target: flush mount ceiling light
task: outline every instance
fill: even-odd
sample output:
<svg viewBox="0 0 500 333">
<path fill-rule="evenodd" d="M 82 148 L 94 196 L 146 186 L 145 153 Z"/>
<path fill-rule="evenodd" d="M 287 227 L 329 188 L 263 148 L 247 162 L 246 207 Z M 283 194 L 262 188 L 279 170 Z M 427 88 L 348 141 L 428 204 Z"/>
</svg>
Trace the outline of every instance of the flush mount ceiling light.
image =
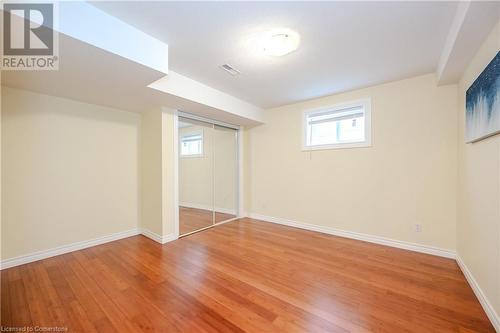
<svg viewBox="0 0 500 333">
<path fill-rule="evenodd" d="M 262 35 L 261 42 L 259 46 L 261 50 L 265 55 L 274 56 L 283 56 L 290 53 L 294 51 L 298 48 L 300 41 L 300 37 L 298 33 L 289 29 L 275 29 L 277 30 L 270 31 Z"/>
</svg>

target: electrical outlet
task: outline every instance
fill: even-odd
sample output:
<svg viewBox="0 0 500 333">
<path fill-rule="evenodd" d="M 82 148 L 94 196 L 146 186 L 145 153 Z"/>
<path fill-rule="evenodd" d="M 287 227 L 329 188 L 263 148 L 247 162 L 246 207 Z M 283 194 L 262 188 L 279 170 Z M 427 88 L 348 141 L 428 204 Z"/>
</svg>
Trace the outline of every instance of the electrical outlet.
<svg viewBox="0 0 500 333">
<path fill-rule="evenodd" d="M 415 224 L 415 232 L 422 232 L 422 225 L 420 224 Z"/>
</svg>

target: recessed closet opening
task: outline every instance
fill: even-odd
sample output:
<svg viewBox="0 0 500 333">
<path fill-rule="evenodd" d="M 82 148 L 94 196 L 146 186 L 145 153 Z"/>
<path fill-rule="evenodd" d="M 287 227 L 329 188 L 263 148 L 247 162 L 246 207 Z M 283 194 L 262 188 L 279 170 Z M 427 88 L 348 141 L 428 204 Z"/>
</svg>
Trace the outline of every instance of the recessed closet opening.
<svg viewBox="0 0 500 333">
<path fill-rule="evenodd" d="M 186 114 L 181 114 L 178 119 L 178 175 L 179 211 L 179 236 L 185 236 L 237 218 L 239 209 L 238 200 L 239 177 L 238 168 L 238 127 L 209 120 Z"/>
</svg>

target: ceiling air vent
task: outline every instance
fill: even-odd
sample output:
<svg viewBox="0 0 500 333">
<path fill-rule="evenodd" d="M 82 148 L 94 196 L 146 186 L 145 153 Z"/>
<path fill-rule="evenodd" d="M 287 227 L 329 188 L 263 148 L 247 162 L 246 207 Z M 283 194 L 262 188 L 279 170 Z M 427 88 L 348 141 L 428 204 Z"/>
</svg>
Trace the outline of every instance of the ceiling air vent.
<svg viewBox="0 0 500 333">
<path fill-rule="evenodd" d="M 233 76 L 237 76 L 237 75 L 241 74 L 240 71 L 239 71 L 231 66 L 232 65 L 226 64 L 224 64 L 219 67 L 221 68 L 227 72 L 231 75 Z"/>
</svg>

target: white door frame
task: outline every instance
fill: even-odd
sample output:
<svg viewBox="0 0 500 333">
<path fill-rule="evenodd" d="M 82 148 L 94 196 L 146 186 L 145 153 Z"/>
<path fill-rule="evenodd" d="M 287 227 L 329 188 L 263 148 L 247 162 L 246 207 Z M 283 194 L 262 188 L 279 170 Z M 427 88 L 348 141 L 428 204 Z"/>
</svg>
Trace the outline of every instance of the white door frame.
<svg viewBox="0 0 500 333">
<path fill-rule="evenodd" d="M 174 136 L 173 140 L 174 164 L 174 205 L 175 209 L 174 216 L 174 231 L 175 239 L 178 239 L 180 235 L 179 226 L 179 133 L 178 129 L 179 119 L 179 115 L 176 109 L 173 116 L 173 127 L 174 125 L 173 132 Z"/>
</svg>

